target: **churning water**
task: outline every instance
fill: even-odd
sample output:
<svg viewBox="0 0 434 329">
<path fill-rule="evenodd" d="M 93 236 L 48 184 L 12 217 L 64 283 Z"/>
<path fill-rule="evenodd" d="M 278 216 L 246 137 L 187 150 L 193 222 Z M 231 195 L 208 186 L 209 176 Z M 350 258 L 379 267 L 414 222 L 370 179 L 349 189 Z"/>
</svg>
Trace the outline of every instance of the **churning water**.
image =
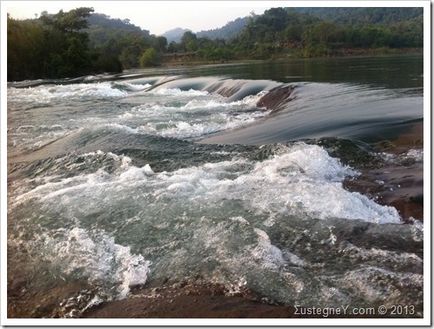
<svg viewBox="0 0 434 329">
<path fill-rule="evenodd" d="M 393 88 L 347 82 L 281 82 L 265 79 L 231 79 L 226 76 L 122 75 L 118 76 L 87 77 L 76 83 L 41 81 L 10 84 L 8 88 L 8 220 L 9 274 L 30 267 L 27 285 L 29 289 L 52 289 L 68 282 L 86 282 L 86 291 L 73 291 L 59 308 L 66 315 L 78 315 L 79 311 L 101 301 L 128 297 L 132 285 L 200 278 L 225 285 L 230 291 L 244 286 L 259 295 L 280 303 L 313 306 L 414 304 L 420 316 L 422 309 L 422 223 L 405 224 L 395 207 L 380 204 L 370 197 L 344 189 L 343 181 L 360 175 L 358 164 L 361 158 L 380 163 L 387 161 L 385 154 L 375 153 L 363 141 L 380 140 L 379 130 L 388 136 L 399 126 L 422 118 L 422 97 L 420 87 Z M 294 91 L 279 110 L 256 105 L 263 96 L 289 84 Z M 415 162 L 422 161 L 421 149 L 410 149 L 405 156 Z"/>
</svg>

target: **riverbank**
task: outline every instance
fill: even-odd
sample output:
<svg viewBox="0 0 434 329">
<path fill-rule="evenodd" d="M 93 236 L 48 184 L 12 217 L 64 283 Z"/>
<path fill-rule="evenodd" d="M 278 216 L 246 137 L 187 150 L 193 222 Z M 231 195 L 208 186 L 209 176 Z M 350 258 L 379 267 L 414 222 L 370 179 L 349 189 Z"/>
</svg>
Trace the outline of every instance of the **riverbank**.
<svg viewBox="0 0 434 329">
<path fill-rule="evenodd" d="M 424 50 L 421 48 L 383 48 L 343 48 L 330 51 L 326 54 L 317 54 L 303 55 L 303 49 L 291 49 L 285 52 L 275 54 L 271 54 L 265 58 L 252 59 L 252 57 L 232 59 L 209 60 L 192 57 L 175 56 L 171 57 L 167 57 L 161 62 L 160 67 L 189 66 L 193 66 L 223 64 L 252 63 L 259 62 L 280 62 L 290 60 L 333 58 L 341 58 L 346 57 L 351 58 L 366 57 L 371 56 L 422 55 Z"/>
</svg>

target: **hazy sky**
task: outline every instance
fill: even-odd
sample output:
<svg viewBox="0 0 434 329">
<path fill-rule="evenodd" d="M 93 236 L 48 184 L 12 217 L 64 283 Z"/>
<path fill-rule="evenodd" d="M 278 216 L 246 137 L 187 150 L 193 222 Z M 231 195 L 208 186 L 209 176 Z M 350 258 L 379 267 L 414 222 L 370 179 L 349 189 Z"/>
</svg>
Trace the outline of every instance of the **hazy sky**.
<svg viewBox="0 0 434 329">
<path fill-rule="evenodd" d="M 200 1 L 8 1 L 4 1 L 7 11 L 14 18 L 34 18 L 35 14 L 39 14 L 45 10 L 51 13 L 55 13 L 62 9 L 65 11 L 75 8 L 85 6 L 94 8 L 96 12 L 106 14 L 113 18 L 129 18 L 132 23 L 141 27 L 157 35 L 176 27 L 188 28 L 196 32 L 222 26 L 229 21 L 239 17 L 246 16 L 253 11 L 257 14 L 262 14 L 266 9 L 283 4 L 276 1 Z"/>
</svg>

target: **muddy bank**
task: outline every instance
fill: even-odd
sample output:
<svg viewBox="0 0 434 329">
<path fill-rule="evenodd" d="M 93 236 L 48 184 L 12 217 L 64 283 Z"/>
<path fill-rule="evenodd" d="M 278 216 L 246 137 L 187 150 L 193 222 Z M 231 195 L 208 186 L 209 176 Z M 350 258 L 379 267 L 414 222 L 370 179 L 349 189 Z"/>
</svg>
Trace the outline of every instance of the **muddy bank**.
<svg viewBox="0 0 434 329">
<path fill-rule="evenodd" d="M 271 304 L 254 296 L 251 292 L 245 291 L 230 294 L 223 286 L 216 284 L 204 283 L 196 284 L 183 282 L 177 284 L 158 287 L 152 287 L 137 289 L 128 299 L 104 303 L 90 309 L 82 315 L 87 318 L 249 318 L 253 317 L 266 318 L 277 318 L 294 317 L 294 308 L 290 306 Z"/>
<path fill-rule="evenodd" d="M 345 312 L 335 314 L 329 312 L 327 316 L 317 311 L 321 308 L 316 308 L 317 313 L 307 313 L 307 308 L 301 306 L 297 307 L 272 303 L 266 299 L 260 299 L 251 292 L 247 291 L 234 292 L 230 293 L 221 285 L 208 283 L 187 283 L 183 282 L 178 284 L 136 289 L 131 296 L 126 299 L 102 303 L 89 309 L 83 313 L 82 318 L 364 318 L 407 317 L 403 315 L 399 316 L 390 314 L 390 310 L 385 314 L 378 315 L 374 313 L 362 315 L 358 314 L 352 314 L 351 308 Z"/>
<path fill-rule="evenodd" d="M 248 291 L 230 292 L 221 285 L 203 282 L 185 282 L 132 288 L 132 292 L 128 298 L 122 300 L 108 301 L 92 307 L 88 300 L 92 294 L 89 286 L 82 282 L 68 282 L 61 286 L 55 286 L 38 289 L 28 287 L 28 279 L 23 275 L 18 274 L 8 283 L 8 318 L 54 318 L 73 317 L 96 318 L 246 318 L 250 317 L 271 318 L 277 318 L 294 317 L 295 307 L 279 305 L 260 298 Z"/>
</svg>

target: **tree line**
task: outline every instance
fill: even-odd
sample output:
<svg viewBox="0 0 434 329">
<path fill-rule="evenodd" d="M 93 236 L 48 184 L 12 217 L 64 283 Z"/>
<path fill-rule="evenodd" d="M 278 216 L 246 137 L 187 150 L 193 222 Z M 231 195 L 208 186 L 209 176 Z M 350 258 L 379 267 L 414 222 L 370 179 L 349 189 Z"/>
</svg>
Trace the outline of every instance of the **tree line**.
<svg viewBox="0 0 434 329">
<path fill-rule="evenodd" d="M 336 8 L 310 10 L 298 8 L 272 8 L 259 15 L 252 14 L 231 39 L 211 39 L 199 36 L 190 31 L 185 32 L 180 41 L 167 43 L 166 37 L 152 35 L 127 20 L 112 19 L 102 14 L 93 14 L 93 8 L 79 8 L 66 12 L 61 11 L 53 15 L 43 12 L 38 19 L 16 20 L 8 16 L 7 27 L 8 55 L 8 80 L 69 77 L 106 72 L 118 72 L 124 69 L 159 65 L 162 61 L 170 60 L 179 55 L 188 54 L 190 60 L 223 61 L 237 59 L 266 59 L 285 56 L 310 57 L 317 56 L 330 56 L 348 48 L 421 48 L 423 44 L 423 22 L 421 10 L 404 11 L 394 8 L 364 8 L 346 8 L 340 11 Z M 332 20 L 333 9 L 340 14 Z"/>
<path fill-rule="evenodd" d="M 423 23 L 422 14 L 402 20 L 396 19 L 395 23 L 384 24 L 380 23 L 345 24 L 319 18 L 313 15 L 307 14 L 291 8 L 273 8 L 266 11 L 261 15 L 252 15 L 244 28 L 232 40 L 198 38 L 191 32 L 186 32 L 180 43 L 170 43 L 167 52 L 197 51 L 197 57 L 209 60 L 252 59 L 267 59 L 275 56 L 290 55 L 297 57 L 333 56 L 343 50 L 358 48 L 364 49 L 377 48 L 393 49 L 406 48 L 421 48 L 423 44 Z M 380 8 L 387 12 L 388 8 Z"/>
<path fill-rule="evenodd" d="M 8 56 L 7 65 L 8 71 L 7 75 L 8 81 L 30 79 L 71 77 L 108 72 L 120 72 L 125 69 L 141 66 L 159 65 L 158 54 L 164 52 L 167 44 L 166 38 L 152 35 L 136 26 L 130 24 L 128 20 L 113 20 L 102 14 L 93 14 L 93 8 L 82 7 L 66 12 L 60 11 L 53 16 L 43 11 L 38 19 L 17 20 L 7 16 L 7 42 Z"/>
<path fill-rule="evenodd" d="M 349 24 L 339 23 L 339 15 L 335 21 L 321 19 L 312 15 L 303 13 L 291 8 L 273 8 L 268 10 L 262 15 L 252 18 L 246 27 L 233 42 L 254 57 L 262 58 L 287 50 L 296 50 L 295 54 L 307 57 L 330 55 L 337 50 L 345 48 L 418 48 L 423 46 L 423 28 L 422 11 L 420 15 L 406 20 L 401 20 L 397 18 L 395 23 L 376 23 Z M 357 12 L 357 8 L 346 10 L 345 13 Z M 381 8 L 381 11 L 387 13 L 390 8 Z"/>
</svg>

